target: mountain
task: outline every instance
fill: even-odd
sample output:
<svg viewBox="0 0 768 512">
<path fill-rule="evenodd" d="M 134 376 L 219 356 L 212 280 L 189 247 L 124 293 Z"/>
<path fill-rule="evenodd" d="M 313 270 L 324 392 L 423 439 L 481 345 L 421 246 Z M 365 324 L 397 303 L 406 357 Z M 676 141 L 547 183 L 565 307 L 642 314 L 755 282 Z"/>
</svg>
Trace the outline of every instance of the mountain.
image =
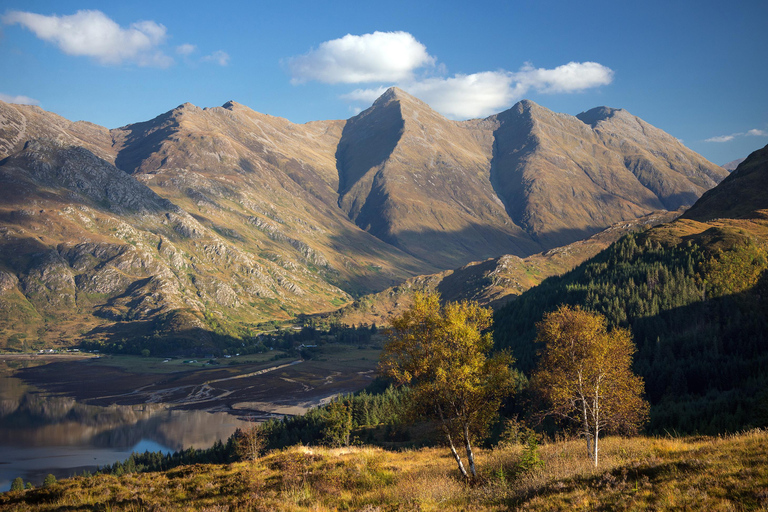
<svg viewBox="0 0 768 512">
<path fill-rule="evenodd" d="M 741 158 L 734 160 L 723 165 L 722 166 L 722 167 L 730 172 L 731 171 L 735 170 L 738 166 L 739 164 L 745 160 L 745 158 Z"/>
<path fill-rule="evenodd" d="M 261 114 L 235 102 L 204 109 L 186 103 L 151 120 L 111 130 L 84 122 L 72 122 L 37 107 L 0 103 L 0 335 L 16 348 L 73 342 L 83 337 L 118 343 L 127 336 L 141 335 L 149 339 L 179 338 L 179 344 L 214 343 L 214 338 L 250 336 L 253 323 L 333 310 L 366 293 L 377 292 L 416 276 L 460 267 L 471 262 L 508 255 L 522 258 L 585 238 L 613 224 L 689 204 L 727 174 L 667 135 L 625 112 L 601 107 L 576 117 L 556 114 L 527 100 L 486 120 L 449 121 L 399 89 L 391 88 L 368 109 L 346 121 L 319 121 L 298 125 L 281 118 Z"/>
<path fill-rule="evenodd" d="M 662 209 L 673 210 L 692 204 L 700 195 L 725 177 L 727 172 L 684 147 L 678 140 L 624 111 L 602 107 L 575 116 L 556 114 L 530 101 L 522 101 L 509 110 L 486 119 L 458 122 L 447 120 L 416 99 L 392 87 L 367 110 L 346 122 L 337 153 L 340 182 L 340 205 L 356 224 L 379 238 L 440 268 L 454 268 L 471 261 L 508 253 L 522 257 L 583 239 L 617 222 L 633 219 Z"/>
<path fill-rule="evenodd" d="M 768 146 L 751 154 L 728 178 L 703 196 L 677 220 L 622 239 L 564 275 L 548 279 L 500 309 L 495 316 L 494 338 L 499 347 L 512 349 L 520 368 L 527 372 L 533 368 L 540 348 L 535 344 L 536 324 L 545 312 L 555 310 L 561 304 L 577 305 L 604 314 L 610 325 L 630 328 L 637 346 L 634 368 L 645 380 L 647 394 L 652 406 L 650 428 L 652 432 L 666 431 L 709 433 L 739 430 L 760 425 L 762 410 L 768 402 L 768 271 Z"/>
</svg>

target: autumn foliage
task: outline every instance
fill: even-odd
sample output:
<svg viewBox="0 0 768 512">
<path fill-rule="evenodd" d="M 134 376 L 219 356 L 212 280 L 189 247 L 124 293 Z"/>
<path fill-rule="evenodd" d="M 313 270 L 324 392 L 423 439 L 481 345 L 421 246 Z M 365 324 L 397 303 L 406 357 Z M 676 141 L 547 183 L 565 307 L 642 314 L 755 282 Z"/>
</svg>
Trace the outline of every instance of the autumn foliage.
<svg viewBox="0 0 768 512">
<path fill-rule="evenodd" d="M 628 330 L 619 328 L 608 331 L 605 316 L 585 311 L 577 307 L 562 306 L 555 311 L 548 313 L 538 325 L 537 341 L 545 345 L 541 359 L 532 379 L 533 386 L 548 403 L 547 413 L 553 415 L 573 426 L 587 441 L 587 449 L 597 466 L 598 460 L 598 442 L 601 433 L 614 433 L 635 434 L 647 419 L 649 406 L 643 398 L 644 380 L 632 373 L 632 357 L 636 350 Z"/>
<path fill-rule="evenodd" d="M 381 371 L 397 381 L 412 386 L 413 411 L 420 417 L 437 420 L 462 474 L 467 478 L 475 479 L 476 471 L 472 446 L 475 441 L 483 436 L 490 422 L 497 414 L 502 399 L 512 392 L 510 369 L 513 360 L 507 353 L 501 352 L 489 357 L 493 344 L 490 333 L 485 332 L 491 325 L 493 312 L 488 308 L 482 308 L 472 302 L 454 302 L 441 305 L 438 295 L 417 295 L 411 308 L 391 320 L 391 327 L 387 332 L 388 340 L 381 357 Z M 456 442 L 463 442 L 470 467 L 467 471 L 456 448 Z"/>
</svg>

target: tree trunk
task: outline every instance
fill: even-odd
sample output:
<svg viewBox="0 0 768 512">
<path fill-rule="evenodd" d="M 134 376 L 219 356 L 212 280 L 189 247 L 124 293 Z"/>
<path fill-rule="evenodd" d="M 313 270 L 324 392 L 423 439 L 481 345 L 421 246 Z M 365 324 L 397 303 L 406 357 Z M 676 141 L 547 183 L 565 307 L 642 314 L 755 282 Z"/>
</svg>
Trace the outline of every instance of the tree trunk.
<svg viewBox="0 0 768 512">
<path fill-rule="evenodd" d="M 473 452 L 471 446 L 469 434 L 469 425 L 465 423 L 464 428 L 464 441 L 470 468 L 471 475 L 473 480 L 477 479 L 476 478 L 476 469 L 475 465 Z"/>
<path fill-rule="evenodd" d="M 449 443 L 450 448 L 453 455 L 457 463 L 459 469 L 462 475 L 467 479 L 469 479 L 469 476 L 457 451 L 455 447 L 450 433 L 450 429 L 448 424 L 446 421 L 441 407 L 439 405 L 436 407 L 439 414 L 444 432 Z"/>
<path fill-rule="evenodd" d="M 600 417 L 600 404 L 599 400 L 600 378 L 598 381 L 598 385 L 595 390 L 593 409 L 594 431 L 594 464 L 596 468 L 598 465 L 598 449 Z"/>
<path fill-rule="evenodd" d="M 598 465 L 598 444 L 599 428 L 596 424 L 595 428 L 594 445 L 594 464 L 596 468 Z"/>
<path fill-rule="evenodd" d="M 591 435 L 586 404 L 586 400 L 582 399 L 583 416 L 584 424 L 584 434 L 586 439 L 587 445 L 587 454 L 590 459 L 592 456 L 592 449 L 590 445 L 590 441 Z"/>
<path fill-rule="evenodd" d="M 461 473 L 466 479 L 470 478 L 456 449 L 453 442 L 450 433 L 446 430 L 446 434 L 449 444 L 452 453 L 457 463 L 459 469 Z M 470 464 L 473 464 L 473 462 L 470 458 Z"/>
</svg>

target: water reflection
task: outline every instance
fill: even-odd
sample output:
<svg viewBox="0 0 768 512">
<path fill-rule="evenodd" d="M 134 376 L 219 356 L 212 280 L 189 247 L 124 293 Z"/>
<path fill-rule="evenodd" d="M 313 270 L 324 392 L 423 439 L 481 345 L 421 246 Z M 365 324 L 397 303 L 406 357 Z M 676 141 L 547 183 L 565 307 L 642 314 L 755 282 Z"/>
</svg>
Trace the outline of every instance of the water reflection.
<svg viewBox="0 0 768 512">
<path fill-rule="evenodd" d="M 170 452 L 190 447 L 207 448 L 220 439 L 225 440 L 238 428 L 249 424 L 226 413 L 168 410 L 157 404 L 99 407 L 79 403 L 72 398 L 57 396 L 47 396 L 16 378 L 0 375 L 0 491 L 8 490 L 13 479 L 18 476 L 38 486 L 49 472 L 60 478 L 70 476 L 127 458 L 131 452 L 157 451 Z"/>
</svg>

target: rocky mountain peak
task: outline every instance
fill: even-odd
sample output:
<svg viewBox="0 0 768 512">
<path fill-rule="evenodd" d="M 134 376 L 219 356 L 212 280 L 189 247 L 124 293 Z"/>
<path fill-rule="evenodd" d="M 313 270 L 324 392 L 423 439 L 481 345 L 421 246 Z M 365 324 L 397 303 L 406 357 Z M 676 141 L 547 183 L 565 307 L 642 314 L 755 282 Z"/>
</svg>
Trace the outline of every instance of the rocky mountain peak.
<svg viewBox="0 0 768 512">
<path fill-rule="evenodd" d="M 410 109 L 414 108 L 432 110 L 427 104 L 397 87 L 390 87 L 373 103 L 372 108 L 381 107 L 389 104 L 392 102 L 398 102 L 403 107 Z"/>
</svg>

